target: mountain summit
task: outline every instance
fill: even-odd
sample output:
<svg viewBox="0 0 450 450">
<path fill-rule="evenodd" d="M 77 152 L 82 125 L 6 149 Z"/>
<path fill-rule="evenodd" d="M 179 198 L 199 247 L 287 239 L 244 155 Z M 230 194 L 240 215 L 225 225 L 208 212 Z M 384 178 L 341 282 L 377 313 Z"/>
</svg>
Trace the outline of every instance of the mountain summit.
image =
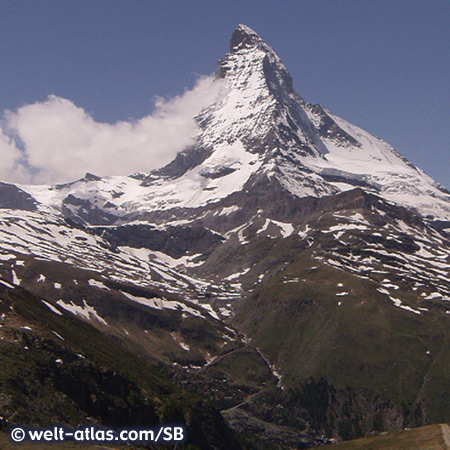
<svg viewBox="0 0 450 450">
<path fill-rule="evenodd" d="M 233 33 L 230 42 L 230 52 L 236 50 L 241 47 L 253 47 L 259 45 L 263 45 L 267 47 L 267 45 L 256 32 L 249 27 L 243 24 L 240 24 Z"/>
</svg>

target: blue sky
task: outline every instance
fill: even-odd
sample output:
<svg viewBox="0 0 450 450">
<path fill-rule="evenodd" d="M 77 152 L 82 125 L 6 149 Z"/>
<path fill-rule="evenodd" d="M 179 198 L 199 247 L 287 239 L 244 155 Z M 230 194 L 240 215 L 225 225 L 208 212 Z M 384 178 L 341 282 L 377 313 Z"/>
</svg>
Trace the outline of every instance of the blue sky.
<svg viewBox="0 0 450 450">
<path fill-rule="evenodd" d="M 110 123 L 145 117 L 153 112 L 155 99 L 160 95 L 167 100 L 193 87 L 198 76 L 211 74 L 228 49 L 229 38 L 237 25 L 243 23 L 251 27 L 276 50 L 291 73 L 296 91 L 308 101 L 322 104 L 334 113 L 382 138 L 434 178 L 450 189 L 450 125 L 449 121 L 450 89 L 450 26 L 450 2 L 446 0 L 348 0 L 222 1 L 42 0 L 3 0 L 0 4 L 0 111 L 13 111 L 34 103 L 47 101 L 49 95 L 68 100 L 92 116 L 95 121 Z"/>
</svg>

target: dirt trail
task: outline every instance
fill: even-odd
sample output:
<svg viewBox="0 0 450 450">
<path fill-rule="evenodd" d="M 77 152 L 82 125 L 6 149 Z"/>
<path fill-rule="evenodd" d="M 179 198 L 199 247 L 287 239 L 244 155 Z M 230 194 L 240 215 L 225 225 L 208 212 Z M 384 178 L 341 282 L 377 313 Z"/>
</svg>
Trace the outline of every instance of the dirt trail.
<svg viewBox="0 0 450 450">
<path fill-rule="evenodd" d="M 224 412 L 229 412 L 233 410 L 235 410 L 248 403 L 252 401 L 254 398 L 267 391 L 267 389 L 264 389 L 248 396 L 244 401 L 226 410 L 221 411 Z"/>
<path fill-rule="evenodd" d="M 442 434 L 444 440 L 445 448 L 448 450 L 450 450 L 450 426 L 446 424 L 442 424 L 441 426 Z"/>
<path fill-rule="evenodd" d="M 247 348 L 248 346 L 249 345 L 245 345 L 229 352 L 214 358 L 208 363 L 203 366 L 199 371 L 199 372 L 203 371 L 207 368 L 215 365 L 222 360 L 228 356 Z"/>
</svg>

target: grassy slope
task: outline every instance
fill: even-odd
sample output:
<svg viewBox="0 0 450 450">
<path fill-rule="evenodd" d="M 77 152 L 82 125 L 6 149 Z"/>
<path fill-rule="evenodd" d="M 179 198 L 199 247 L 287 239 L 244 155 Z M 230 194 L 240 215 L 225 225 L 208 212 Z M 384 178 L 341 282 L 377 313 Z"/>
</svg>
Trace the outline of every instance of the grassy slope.
<svg viewBox="0 0 450 450">
<path fill-rule="evenodd" d="M 268 280 L 246 303 L 238 317 L 243 318 L 236 324 L 252 338 L 252 344 L 259 346 L 266 355 L 282 369 L 283 381 L 288 387 L 312 377 L 316 378 L 325 377 L 337 388 L 345 389 L 348 385 L 370 402 L 374 402 L 370 407 L 375 415 L 376 409 L 386 410 L 383 427 L 390 428 L 403 426 L 401 415 L 418 424 L 450 420 L 450 412 L 448 399 L 450 382 L 449 361 L 448 315 L 433 310 L 420 316 L 396 307 L 387 297 L 378 293 L 372 283 L 339 270 L 324 266 L 308 257 L 307 251 L 302 253 L 296 261 Z M 423 406 L 425 417 L 415 417 L 415 405 Z M 335 294 L 344 290 L 350 294 L 340 297 Z M 371 417 L 365 427 L 366 431 L 371 430 Z M 284 283 L 297 278 L 298 282 Z M 343 288 L 338 287 L 338 283 L 343 283 Z"/>
<path fill-rule="evenodd" d="M 384 434 L 341 443 L 331 447 L 332 449 L 341 450 L 384 450 L 388 449 L 403 450 L 447 450 L 449 447 L 445 443 L 442 433 L 442 425 L 436 424 L 419 428 L 392 432 Z"/>
</svg>

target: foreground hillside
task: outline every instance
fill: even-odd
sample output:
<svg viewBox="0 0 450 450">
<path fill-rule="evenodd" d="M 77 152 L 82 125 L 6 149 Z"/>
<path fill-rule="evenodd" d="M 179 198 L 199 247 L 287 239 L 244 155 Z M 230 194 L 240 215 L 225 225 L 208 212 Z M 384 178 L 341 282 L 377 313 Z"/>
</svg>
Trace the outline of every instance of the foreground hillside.
<svg viewBox="0 0 450 450">
<path fill-rule="evenodd" d="M 329 447 L 336 450 L 385 450 L 389 449 L 402 450 L 448 450 L 450 447 L 450 427 L 446 424 L 437 424 L 419 428 L 385 433 L 379 435 L 342 443 L 335 445 Z"/>
<path fill-rule="evenodd" d="M 47 427 L 57 424 L 74 427 L 91 423 L 111 427 L 150 427 L 162 423 L 178 423 L 187 425 L 188 442 L 200 448 L 240 448 L 240 445 L 218 412 L 208 400 L 188 393 L 167 379 L 166 375 L 156 368 L 154 363 L 131 352 L 114 339 L 69 313 L 59 310 L 23 289 L 0 285 L 0 384 L 1 388 L 0 407 L 2 417 L 1 426 L 6 427 L 5 419 L 11 424 Z"/>
</svg>

